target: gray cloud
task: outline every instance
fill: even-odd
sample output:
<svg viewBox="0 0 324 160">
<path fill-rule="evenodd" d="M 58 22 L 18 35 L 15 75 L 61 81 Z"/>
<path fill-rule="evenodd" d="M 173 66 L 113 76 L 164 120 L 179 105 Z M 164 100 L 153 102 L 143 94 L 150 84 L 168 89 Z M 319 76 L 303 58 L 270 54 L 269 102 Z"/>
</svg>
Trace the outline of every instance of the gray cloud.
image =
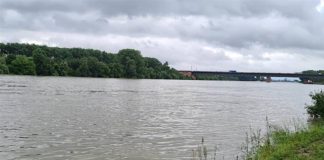
<svg viewBox="0 0 324 160">
<path fill-rule="evenodd" d="M 306 1 L 302 0 L 288 0 L 284 1 L 278 0 L 265 1 L 255 0 L 247 0 L 243 1 L 239 0 L 229 0 L 225 1 L 221 0 L 201 0 L 198 2 L 195 0 L 120 0 L 78 0 L 74 1 L 56 0 L 48 0 L 44 1 L 40 0 L 5 0 L 0 3 L 2 8 L 18 10 L 25 12 L 50 12 L 54 11 L 73 12 L 96 11 L 102 12 L 106 16 L 113 16 L 123 14 L 131 16 L 146 15 L 206 15 L 209 17 L 215 17 L 224 15 L 247 16 L 258 16 L 266 15 L 274 11 L 280 12 L 284 15 L 291 17 L 304 18 L 308 18 L 312 12 L 308 8 L 314 8 L 319 2 L 315 0 Z"/>
<path fill-rule="evenodd" d="M 56 0 L 1 0 L 0 5 L 0 29 L 1 33 L 0 42 L 17 42 L 38 43 L 68 47 L 88 47 L 113 51 L 123 48 L 136 48 L 141 50 L 145 56 L 154 56 L 163 61 L 169 60 L 170 64 L 179 69 L 187 69 L 192 66 L 206 70 L 226 70 L 233 69 L 250 71 L 254 70 L 277 71 L 299 71 L 303 69 L 324 69 L 324 64 L 318 62 L 324 61 L 324 46 L 322 42 L 324 38 L 324 14 L 319 12 L 316 8 L 320 2 L 316 0 L 288 0 L 284 1 L 278 0 L 265 1 L 255 0 L 212 0 L 202 0 L 198 2 L 194 0 L 80 0 L 73 1 Z"/>
</svg>

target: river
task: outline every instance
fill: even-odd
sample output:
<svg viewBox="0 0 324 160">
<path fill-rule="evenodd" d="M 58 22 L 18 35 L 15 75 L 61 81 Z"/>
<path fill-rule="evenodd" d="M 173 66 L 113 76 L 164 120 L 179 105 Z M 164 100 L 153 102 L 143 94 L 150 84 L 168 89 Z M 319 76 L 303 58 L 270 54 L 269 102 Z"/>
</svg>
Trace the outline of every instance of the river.
<svg viewBox="0 0 324 160">
<path fill-rule="evenodd" d="M 240 148 L 245 138 L 245 134 L 250 128 L 257 129 L 264 129 L 266 124 L 265 118 L 269 117 L 270 123 L 274 125 L 289 125 L 296 119 L 304 123 L 307 117 L 304 104 L 310 103 L 309 92 L 324 89 L 322 85 L 307 85 L 295 83 L 236 82 L 226 81 L 139 80 L 117 79 L 87 78 L 53 77 L 7 76 L 0 76 L 0 160 L 53 160 L 80 160 L 85 159 L 90 160 L 151 160 L 155 159 L 168 160 L 188 159 L 203 137 L 207 146 L 211 151 L 216 144 L 218 148 L 217 155 L 226 159 L 232 159 L 241 152 Z"/>
</svg>

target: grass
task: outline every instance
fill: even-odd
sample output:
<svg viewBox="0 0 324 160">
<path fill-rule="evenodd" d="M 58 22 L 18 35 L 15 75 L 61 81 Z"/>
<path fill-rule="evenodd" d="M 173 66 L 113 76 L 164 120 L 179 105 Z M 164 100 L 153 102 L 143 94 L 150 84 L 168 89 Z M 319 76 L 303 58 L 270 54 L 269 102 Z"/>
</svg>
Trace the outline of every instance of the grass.
<svg viewBox="0 0 324 160">
<path fill-rule="evenodd" d="M 258 148 L 256 152 L 253 157 L 248 159 L 263 160 L 306 160 L 304 159 L 313 160 L 324 160 L 324 121 L 320 122 L 315 122 L 310 124 L 308 129 L 292 132 L 282 129 L 278 129 L 271 132 L 270 139 L 271 143 L 266 143 Z"/>
</svg>

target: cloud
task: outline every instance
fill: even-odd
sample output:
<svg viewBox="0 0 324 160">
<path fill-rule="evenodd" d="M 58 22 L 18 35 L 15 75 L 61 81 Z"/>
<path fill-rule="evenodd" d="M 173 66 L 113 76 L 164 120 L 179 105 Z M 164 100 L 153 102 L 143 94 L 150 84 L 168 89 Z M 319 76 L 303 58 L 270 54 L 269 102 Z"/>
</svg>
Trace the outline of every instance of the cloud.
<svg viewBox="0 0 324 160">
<path fill-rule="evenodd" d="M 324 7 L 324 0 L 320 0 L 320 2 L 317 6 L 316 8 L 318 12 L 321 12 Z"/>
<path fill-rule="evenodd" d="M 323 6 L 323 1 L 312 0 L 308 1 L 300 0 L 273 0 L 269 1 L 249 0 L 244 1 L 236 0 L 202 0 L 198 2 L 194 0 L 80 0 L 73 1 L 52 0 L 1 0 L 0 5 L 0 29 L 1 35 L 0 42 L 25 42 L 67 47 L 81 47 L 101 49 L 114 53 L 123 48 L 133 48 L 140 49 L 144 56 L 151 56 L 156 57 L 163 61 L 169 61 L 170 64 L 178 69 L 188 69 L 192 66 L 206 70 L 238 70 L 253 71 L 257 70 L 264 71 L 299 71 L 305 69 L 324 69 L 324 64 L 318 62 L 324 60 L 324 47 L 322 43 L 324 36 L 324 27 L 323 15 L 318 12 Z"/>
</svg>

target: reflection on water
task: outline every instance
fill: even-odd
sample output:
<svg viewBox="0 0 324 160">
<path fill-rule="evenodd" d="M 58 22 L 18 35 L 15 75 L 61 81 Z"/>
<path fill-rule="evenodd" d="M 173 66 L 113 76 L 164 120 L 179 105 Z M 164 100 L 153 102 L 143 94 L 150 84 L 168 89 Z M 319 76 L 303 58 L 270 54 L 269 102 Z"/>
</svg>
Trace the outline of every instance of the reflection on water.
<svg viewBox="0 0 324 160">
<path fill-rule="evenodd" d="M 142 80 L 105 79 L 87 78 L 30 77 L 18 76 L 0 76 L 0 159 L 19 159 L 24 160 L 45 159 L 68 159 L 77 160 L 81 159 L 138 160 L 162 159 L 169 160 L 184 159 L 191 155 L 191 150 L 196 147 L 203 136 L 211 149 L 216 144 L 220 149 L 219 156 L 229 159 L 240 153 L 240 146 L 244 139 L 244 134 L 250 128 L 265 128 L 265 117 L 268 116 L 272 124 L 281 124 L 299 116 L 302 120 L 306 119 L 304 104 L 310 102 L 308 95 L 311 91 L 318 90 L 324 87 L 317 85 L 305 85 L 294 83 L 231 82 L 209 81 Z"/>
</svg>

